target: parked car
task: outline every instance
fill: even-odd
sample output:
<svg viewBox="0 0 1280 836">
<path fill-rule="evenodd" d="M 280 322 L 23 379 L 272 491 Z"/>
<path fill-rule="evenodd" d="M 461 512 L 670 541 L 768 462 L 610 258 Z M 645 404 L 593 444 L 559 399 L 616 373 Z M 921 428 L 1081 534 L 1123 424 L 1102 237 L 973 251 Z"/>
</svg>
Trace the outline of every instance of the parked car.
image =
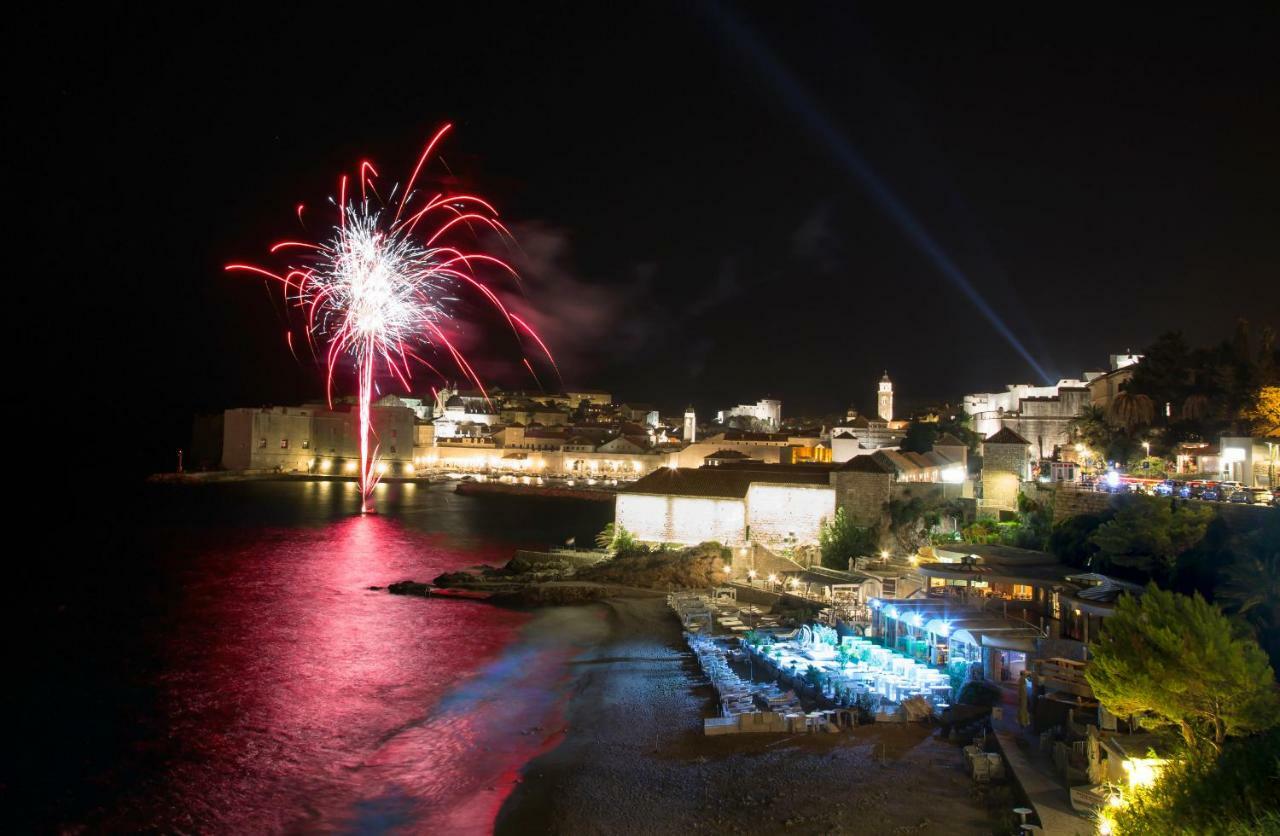
<svg viewBox="0 0 1280 836">
<path fill-rule="evenodd" d="M 1179 490 L 1181 486 L 1173 480 L 1165 480 L 1155 484 L 1152 488 L 1152 493 L 1158 496 L 1172 496 L 1175 492 Z"/>
<path fill-rule="evenodd" d="M 1222 489 L 1217 483 L 1210 483 L 1205 485 L 1199 498 L 1208 501 L 1220 501 L 1223 497 Z"/>
<path fill-rule="evenodd" d="M 1196 481 L 1181 484 L 1178 492 L 1180 497 L 1184 499 L 1201 499 L 1205 486 L 1204 482 Z"/>
<path fill-rule="evenodd" d="M 1237 503 L 1248 504 L 1251 500 L 1251 496 L 1247 490 L 1242 489 L 1233 491 L 1228 494 L 1224 493 L 1226 500 L 1232 503 Z"/>
<path fill-rule="evenodd" d="M 1265 488 L 1256 487 L 1243 489 L 1248 496 L 1248 502 L 1251 504 L 1265 505 L 1272 504 L 1274 499 L 1273 492 Z"/>
</svg>

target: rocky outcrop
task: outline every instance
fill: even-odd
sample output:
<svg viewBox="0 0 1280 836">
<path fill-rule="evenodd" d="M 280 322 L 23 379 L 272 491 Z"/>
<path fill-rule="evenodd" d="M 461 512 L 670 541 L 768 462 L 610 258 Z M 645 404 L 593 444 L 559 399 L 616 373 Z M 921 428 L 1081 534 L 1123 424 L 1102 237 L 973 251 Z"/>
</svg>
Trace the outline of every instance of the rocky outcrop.
<svg viewBox="0 0 1280 836">
<path fill-rule="evenodd" d="M 616 557 L 579 571 L 574 575 L 576 579 L 656 589 L 709 587 L 720 584 L 724 579 L 722 568 L 730 556 L 728 550 L 715 543 L 705 543 L 690 548 Z"/>
<path fill-rule="evenodd" d="M 430 593 L 431 586 L 427 584 L 417 582 L 410 580 L 405 580 L 388 585 L 387 589 L 391 594 L 402 595 L 415 595 L 423 597 L 427 597 Z"/>
</svg>

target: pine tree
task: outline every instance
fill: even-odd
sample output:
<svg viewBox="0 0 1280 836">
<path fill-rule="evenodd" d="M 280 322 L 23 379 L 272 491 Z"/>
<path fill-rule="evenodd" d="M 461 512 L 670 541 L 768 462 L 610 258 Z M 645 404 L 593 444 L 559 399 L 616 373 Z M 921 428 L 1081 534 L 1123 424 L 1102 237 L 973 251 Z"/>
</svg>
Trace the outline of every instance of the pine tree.
<svg viewBox="0 0 1280 836">
<path fill-rule="evenodd" d="M 1275 693 L 1273 672 L 1265 653 L 1247 631 L 1197 594 L 1188 597 L 1150 585 L 1141 597 L 1122 596 L 1114 614 L 1103 623 L 1098 641 L 1091 646 L 1092 660 L 1085 674 L 1100 702 L 1114 715 L 1135 718 L 1147 728 L 1174 727 L 1189 748 L 1219 750 L 1227 737 L 1252 734 L 1280 724 L 1280 700 Z"/>
</svg>

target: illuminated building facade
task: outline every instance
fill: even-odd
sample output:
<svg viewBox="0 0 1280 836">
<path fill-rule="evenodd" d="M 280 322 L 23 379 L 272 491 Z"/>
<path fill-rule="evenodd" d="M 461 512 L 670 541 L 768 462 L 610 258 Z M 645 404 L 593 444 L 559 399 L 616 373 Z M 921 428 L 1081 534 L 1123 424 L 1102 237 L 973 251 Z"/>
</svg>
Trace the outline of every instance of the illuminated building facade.
<svg viewBox="0 0 1280 836">
<path fill-rule="evenodd" d="M 735 546 L 751 541 L 778 548 L 816 543 L 821 522 L 832 518 L 835 511 L 835 495 L 825 470 L 806 472 L 768 468 L 750 469 L 725 467 L 669 468 L 657 471 L 618 492 L 615 522 L 643 542 L 693 544 L 709 541 Z"/>
<path fill-rule="evenodd" d="M 222 467 L 238 471 L 275 471 L 342 475 L 356 472 L 359 455 L 358 423 L 350 408 L 329 410 L 325 405 L 309 404 L 295 407 L 242 408 L 225 410 L 224 417 Z M 374 405 L 371 409 L 372 426 L 380 440 L 378 458 L 386 473 L 403 475 L 412 474 L 414 449 L 418 439 L 414 410 L 410 407 Z"/>
</svg>

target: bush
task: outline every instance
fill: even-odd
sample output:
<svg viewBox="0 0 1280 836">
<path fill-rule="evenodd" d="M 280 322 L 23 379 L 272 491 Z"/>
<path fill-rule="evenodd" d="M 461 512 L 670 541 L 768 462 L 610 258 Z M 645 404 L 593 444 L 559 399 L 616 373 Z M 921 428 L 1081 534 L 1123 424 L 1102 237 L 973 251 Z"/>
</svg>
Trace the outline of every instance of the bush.
<svg viewBox="0 0 1280 836">
<path fill-rule="evenodd" d="M 986 707 L 993 707 L 1000 703 L 1001 697 L 1001 689 L 992 683 L 984 681 L 971 681 L 966 683 L 961 688 L 957 700 L 958 704 L 975 705 Z"/>
<path fill-rule="evenodd" d="M 1154 785 L 1146 789 L 1126 791 L 1126 806 L 1109 813 L 1113 834 L 1243 834 L 1280 833 L 1280 729 L 1273 729 L 1268 733 L 1230 742 L 1216 759 L 1203 756 L 1185 755 L 1167 765 Z"/>
<path fill-rule="evenodd" d="M 1078 568 L 1088 568 L 1099 548 L 1090 540 L 1093 533 L 1104 523 L 1110 520 L 1114 513 L 1109 511 L 1104 514 L 1081 514 L 1063 520 L 1052 528 L 1048 542 L 1048 550 L 1069 565 Z"/>
<path fill-rule="evenodd" d="M 828 568 L 847 570 L 851 558 L 872 553 L 877 547 L 877 537 L 874 529 L 857 526 L 849 518 L 842 507 L 837 509 L 831 522 L 823 521 L 820 526 L 819 537 L 822 565 Z"/>
</svg>

